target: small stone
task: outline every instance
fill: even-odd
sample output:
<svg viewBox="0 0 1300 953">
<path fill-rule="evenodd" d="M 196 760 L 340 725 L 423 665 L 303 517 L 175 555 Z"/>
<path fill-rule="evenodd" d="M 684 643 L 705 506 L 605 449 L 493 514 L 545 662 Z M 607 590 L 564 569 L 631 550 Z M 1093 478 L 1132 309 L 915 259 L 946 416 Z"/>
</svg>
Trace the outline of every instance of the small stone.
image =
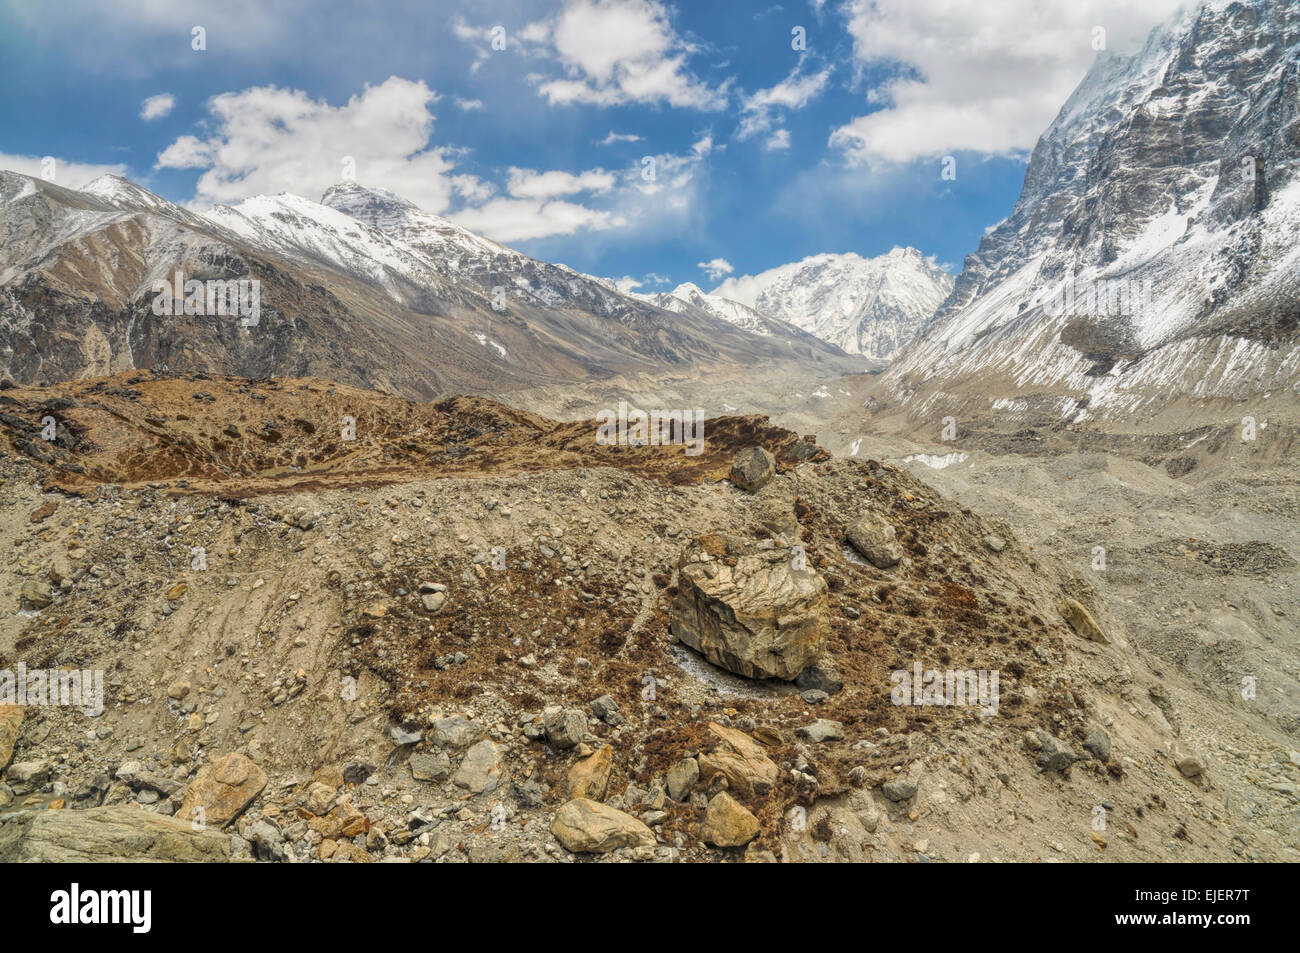
<svg viewBox="0 0 1300 953">
<path fill-rule="evenodd" d="M 475 744 L 469 748 L 458 770 L 452 778 L 452 783 L 459 787 L 467 789 L 471 794 L 489 793 L 497 787 L 501 779 L 502 771 L 497 745 L 490 740 L 486 739 Z"/>
<path fill-rule="evenodd" d="M 874 514 L 869 513 L 860 518 L 849 526 L 846 533 L 849 542 L 869 563 L 881 570 L 892 567 L 902 559 L 903 550 L 896 540 L 896 534 L 893 526 L 882 518 Z"/>
<path fill-rule="evenodd" d="M 984 546 L 988 549 L 994 552 L 1000 552 L 1004 550 L 1007 542 L 1001 537 L 994 535 L 986 535 L 982 541 Z"/>
<path fill-rule="evenodd" d="M 569 851 L 587 853 L 603 853 L 625 847 L 653 847 L 656 843 L 654 834 L 649 827 L 634 817 L 607 805 L 589 799 L 579 798 L 568 802 L 558 811 L 551 825 L 551 833 Z"/>
<path fill-rule="evenodd" d="M 730 481 L 741 489 L 751 493 L 756 492 L 769 483 L 775 474 L 776 461 L 772 454 L 760 447 L 749 447 L 740 451 L 734 459 L 729 474 Z"/>
<path fill-rule="evenodd" d="M 699 779 L 700 775 L 699 765 L 695 758 L 683 758 L 674 764 L 667 772 L 666 781 L 668 794 L 673 800 L 680 801 L 686 797 Z"/>
<path fill-rule="evenodd" d="M 437 746 L 467 747 L 482 738 L 486 732 L 481 726 L 461 716 L 456 716 L 435 719 L 432 723 L 428 735 L 428 740 Z"/>
<path fill-rule="evenodd" d="M 1197 778 L 1203 775 L 1205 768 L 1202 759 L 1194 752 L 1176 745 L 1171 753 L 1176 767 L 1185 778 Z"/>
<path fill-rule="evenodd" d="M 609 745 L 605 745 L 590 756 L 580 759 L 570 767 L 567 777 L 568 790 L 571 798 L 585 798 L 597 801 L 603 801 L 606 795 L 613 763 L 613 748 Z"/>
<path fill-rule="evenodd" d="M 313 781 L 308 787 L 304 801 L 304 808 L 310 813 L 317 816 L 323 816 L 327 814 L 336 796 L 336 790 L 322 783 Z"/>
<path fill-rule="evenodd" d="M 1078 601 L 1067 597 L 1057 605 L 1057 610 L 1067 622 L 1076 635 L 1087 640 L 1104 644 L 1109 644 L 1110 640 L 1102 631 L 1089 611 Z"/>
<path fill-rule="evenodd" d="M 615 727 L 623 723 L 623 717 L 615 700 L 607 694 L 594 699 L 590 704 L 593 714 L 610 726 Z"/>
<path fill-rule="evenodd" d="M 23 583 L 20 592 L 21 602 L 33 609 L 42 609 L 49 606 L 53 600 L 52 590 L 49 584 L 40 580 L 30 579 Z"/>
<path fill-rule="evenodd" d="M 419 742 L 422 738 L 422 733 L 418 730 L 407 729 L 400 726 L 392 726 L 389 731 L 390 739 L 396 745 L 401 746 L 415 744 Z"/>
<path fill-rule="evenodd" d="M 1040 746 L 1039 764 L 1043 771 L 1064 771 L 1079 758 L 1068 746 L 1046 731 L 1038 730 L 1037 736 Z"/>
<path fill-rule="evenodd" d="M 571 748 L 581 742 L 587 733 L 586 715 L 579 709 L 565 709 L 558 706 L 553 706 L 543 711 L 543 724 L 550 742 L 558 748 Z"/>
<path fill-rule="evenodd" d="M 897 802 L 908 800 L 916 794 L 918 787 L 916 782 L 907 778 L 901 778 L 885 783 L 882 787 L 882 793 L 892 801 Z"/>
<path fill-rule="evenodd" d="M 799 729 L 797 733 L 806 738 L 815 745 L 830 740 L 840 740 L 844 738 L 844 727 L 841 722 L 827 719 L 819 719 L 809 725 Z"/>
<path fill-rule="evenodd" d="M 1110 761 L 1111 745 L 1109 735 L 1101 728 L 1094 725 L 1089 732 L 1082 746 L 1087 750 L 1098 760 L 1104 763 Z"/>
<path fill-rule="evenodd" d="M 704 820 L 700 827 L 700 837 L 707 843 L 720 847 L 735 847 L 744 846 L 756 837 L 760 828 L 757 818 L 748 810 L 725 792 L 720 792 L 709 801 Z"/>
<path fill-rule="evenodd" d="M 449 756 L 443 750 L 428 752 L 413 753 L 408 761 L 413 779 L 418 781 L 437 782 L 446 780 L 451 774 L 451 764 Z"/>
</svg>

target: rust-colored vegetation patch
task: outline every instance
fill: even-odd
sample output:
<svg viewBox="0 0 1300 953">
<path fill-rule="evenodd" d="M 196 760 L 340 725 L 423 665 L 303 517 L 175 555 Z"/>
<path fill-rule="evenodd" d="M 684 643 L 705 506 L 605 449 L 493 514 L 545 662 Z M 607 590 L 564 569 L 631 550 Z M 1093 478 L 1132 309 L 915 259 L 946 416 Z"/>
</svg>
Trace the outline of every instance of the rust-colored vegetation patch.
<svg viewBox="0 0 1300 953">
<path fill-rule="evenodd" d="M 126 372 L 112 377 L 0 391 L 0 432 L 14 450 L 44 465 L 46 488 L 87 496 L 100 484 L 167 483 L 169 492 L 213 494 L 234 497 L 352 487 L 370 487 L 438 477 L 482 477 L 581 467 L 612 467 L 668 484 L 681 485 L 725 478 L 736 451 L 751 445 L 765 446 L 786 467 L 802 460 L 826 460 L 829 455 L 760 416 L 722 417 L 705 421 L 703 453 L 688 455 L 683 445 L 636 447 L 598 445 L 596 421 L 559 422 L 481 398 L 463 396 L 428 404 L 312 378 L 255 380 L 201 375 L 161 378 L 146 372 Z M 56 421 L 56 439 L 46 440 L 41 430 L 50 417 Z"/>
</svg>

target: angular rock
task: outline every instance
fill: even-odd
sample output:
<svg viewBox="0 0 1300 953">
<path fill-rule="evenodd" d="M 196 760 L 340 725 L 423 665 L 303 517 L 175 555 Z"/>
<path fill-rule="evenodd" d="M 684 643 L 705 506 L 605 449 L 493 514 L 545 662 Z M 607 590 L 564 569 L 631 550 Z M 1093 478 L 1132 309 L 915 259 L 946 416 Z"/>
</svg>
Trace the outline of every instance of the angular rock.
<svg viewBox="0 0 1300 953">
<path fill-rule="evenodd" d="M 236 752 L 217 759 L 201 769 L 183 797 L 177 816 L 187 822 L 201 818 L 208 827 L 223 828 L 238 816 L 267 785 L 267 777 L 260 767 L 245 755 Z M 202 814 L 196 813 L 196 808 L 202 808 Z"/>
<path fill-rule="evenodd" d="M 1077 635 L 1086 640 L 1105 644 L 1109 644 L 1110 640 L 1102 631 L 1091 614 L 1081 603 L 1071 598 L 1065 598 L 1057 606 L 1058 611 Z"/>
<path fill-rule="evenodd" d="M 918 789 L 918 784 L 910 778 L 900 778 L 885 783 L 880 790 L 890 801 L 899 802 L 907 800 L 914 796 Z"/>
<path fill-rule="evenodd" d="M 20 732 L 24 716 L 24 710 L 21 706 L 13 705 L 0 705 L 0 775 L 2 775 L 12 756 L 15 745 Z"/>
<path fill-rule="evenodd" d="M 683 758 L 677 762 L 668 770 L 666 778 L 667 793 L 673 800 L 680 801 L 686 797 L 699 779 L 700 775 L 699 764 L 695 758 Z"/>
<path fill-rule="evenodd" d="M 1180 773 L 1189 779 L 1201 777 L 1205 770 L 1204 764 L 1198 753 L 1176 744 L 1171 752 L 1171 757 Z"/>
<path fill-rule="evenodd" d="M 485 733 L 481 726 L 461 716 L 453 716 L 436 719 L 428 732 L 428 741 L 439 746 L 468 747 L 483 737 Z"/>
<path fill-rule="evenodd" d="M 570 768 L 567 775 L 568 792 L 571 798 L 584 798 L 602 802 L 606 796 L 613 764 L 613 748 L 609 745 L 605 745 L 593 754 L 574 763 Z"/>
<path fill-rule="evenodd" d="M 776 461 L 772 454 L 760 447 L 749 447 L 740 451 L 733 461 L 729 475 L 731 482 L 747 492 L 756 492 L 772 480 L 775 473 Z"/>
<path fill-rule="evenodd" d="M 559 706 L 550 706 L 543 713 L 543 724 L 548 738 L 552 744 L 559 748 L 567 748 L 576 746 L 586 737 L 587 731 L 586 715 L 579 709 L 573 708 L 566 709 Z"/>
<path fill-rule="evenodd" d="M 1045 771 L 1062 771 L 1078 760 L 1078 756 L 1065 744 L 1048 732 L 1040 730 L 1036 734 L 1041 746 L 1039 760 L 1040 767 Z"/>
<path fill-rule="evenodd" d="M 1094 725 L 1089 732 L 1082 746 L 1087 750 L 1098 760 L 1104 763 L 1110 761 L 1111 747 L 1111 742 L 1107 733 L 1100 727 Z"/>
<path fill-rule="evenodd" d="M 449 756 L 442 751 L 412 753 L 409 762 L 412 778 L 419 781 L 436 782 L 445 780 L 451 775 L 451 764 Z"/>
<path fill-rule="evenodd" d="M 998 536 L 989 534 L 982 538 L 982 542 L 985 547 L 991 551 L 996 552 L 1000 552 L 1004 550 L 1007 542 L 1002 538 Z"/>
<path fill-rule="evenodd" d="M 754 815 L 725 792 L 720 792 L 710 800 L 700 830 L 700 837 L 707 843 L 720 847 L 736 847 L 743 846 L 755 838 L 759 832 L 760 826 Z"/>
<path fill-rule="evenodd" d="M 607 694 L 594 699 L 590 704 L 593 714 L 610 726 L 615 727 L 623 723 L 623 717 L 615 700 Z"/>
<path fill-rule="evenodd" d="M 417 729 L 410 729 L 395 725 L 390 727 L 390 739 L 395 745 L 402 746 L 414 744 L 418 743 L 422 738 L 422 733 Z"/>
<path fill-rule="evenodd" d="M 602 853 L 625 847 L 653 847 L 657 841 L 651 829 L 634 817 L 607 805 L 586 798 L 577 798 L 563 805 L 557 813 L 550 828 L 553 835 L 567 850 L 577 853 Z"/>
<path fill-rule="evenodd" d="M 701 779 L 707 782 L 720 773 L 726 779 L 730 788 L 744 794 L 764 795 L 770 791 L 774 785 L 778 774 L 778 766 L 765 753 L 758 743 L 738 730 L 711 723 L 708 727 L 719 742 L 713 751 L 699 754 L 698 761 Z"/>
<path fill-rule="evenodd" d="M 806 738 L 815 745 L 829 740 L 840 740 L 844 738 L 844 727 L 841 722 L 827 719 L 819 719 L 808 725 L 798 729 L 797 733 Z"/>
<path fill-rule="evenodd" d="M 20 592 L 21 602 L 28 607 L 35 609 L 42 609 L 49 606 L 53 600 L 52 589 L 48 583 L 40 580 L 28 579 L 22 586 Z"/>
<path fill-rule="evenodd" d="M 818 659 L 829 633 L 827 583 L 811 567 L 797 569 L 787 549 L 761 548 L 754 542 L 726 536 L 702 536 L 687 547 L 679 563 L 679 588 L 673 606 L 672 633 L 682 642 L 704 655 L 710 662 L 745 677 L 792 680 Z"/>
<path fill-rule="evenodd" d="M 320 782 L 312 782 L 307 789 L 303 807 L 310 813 L 317 816 L 323 816 L 328 813 L 336 796 L 336 790 Z"/>
<path fill-rule="evenodd" d="M 52 810 L 14 814 L 0 821 L 0 862 L 78 863 L 109 862 L 225 862 L 230 860 L 230 843 L 227 835 L 211 829 L 196 831 L 189 822 L 151 812 L 134 806 L 120 805 L 82 810 Z"/>
<path fill-rule="evenodd" d="M 52 767 L 48 760 L 38 759 L 29 761 L 15 762 L 9 766 L 5 776 L 7 781 L 12 785 L 25 791 L 41 786 L 50 778 Z"/>
<path fill-rule="evenodd" d="M 452 778 L 452 783 L 476 795 L 490 792 L 496 788 L 501 781 L 502 771 L 497 745 L 490 740 L 485 739 L 470 747 L 456 773 Z"/>
<path fill-rule="evenodd" d="M 851 524 L 846 531 L 846 536 L 850 544 L 869 562 L 878 569 L 887 569 L 898 563 L 903 558 L 903 550 L 897 541 L 894 527 L 880 516 L 868 513 Z"/>
</svg>

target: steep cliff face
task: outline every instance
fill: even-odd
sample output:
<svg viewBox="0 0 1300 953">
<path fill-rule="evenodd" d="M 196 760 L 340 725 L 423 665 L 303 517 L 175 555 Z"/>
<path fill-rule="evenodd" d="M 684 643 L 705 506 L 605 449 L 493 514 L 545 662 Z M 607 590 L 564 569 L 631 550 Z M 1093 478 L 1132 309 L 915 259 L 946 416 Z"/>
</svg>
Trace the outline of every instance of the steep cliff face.
<svg viewBox="0 0 1300 953">
<path fill-rule="evenodd" d="M 1153 31 L 1143 49 L 1131 55 L 1103 54 L 1035 147 L 1015 209 L 967 258 L 953 291 L 923 332 L 892 365 L 884 384 L 915 413 L 980 409 L 993 400 L 1070 417 L 1151 412 L 1173 400 L 1240 399 L 1298 385 L 1300 378 L 1297 320 L 1300 315 L 1300 5 L 1267 0 L 1227 3 L 1214 0 L 1182 14 Z"/>
</svg>

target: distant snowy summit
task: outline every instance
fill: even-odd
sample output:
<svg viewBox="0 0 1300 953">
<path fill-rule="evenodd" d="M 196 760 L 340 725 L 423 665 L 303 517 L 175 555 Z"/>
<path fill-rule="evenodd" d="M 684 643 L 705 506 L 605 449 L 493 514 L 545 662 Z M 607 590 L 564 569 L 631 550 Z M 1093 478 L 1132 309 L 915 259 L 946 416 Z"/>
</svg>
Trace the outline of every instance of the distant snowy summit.
<svg viewBox="0 0 1300 953">
<path fill-rule="evenodd" d="M 954 279 L 914 248 L 898 248 L 872 259 L 853 254 L 819 254 L 751 276 L 729 279 L 709 294 L 688 282 L 668 292 L 638 296 L 658 307 L 679 312 L 685 307 L 696 308 L 758 335 L 770 334 L 773 324 L 797 328 L 848 353 L 886 360 L 914 337 L 950 293 Z"/>
<path fill-rule="evenodd" d="M 853 253 L 816 255 L 751 276 L 729 279 L 712 292 L 711 297 L 729 299 L 762 314 L 788 322 L 849 353 L 886 360 L 913 338 L 951 292 L 954 278 L 914 248 L 895 248 L 886 254 L 867 259 Z"/>
</svg>

